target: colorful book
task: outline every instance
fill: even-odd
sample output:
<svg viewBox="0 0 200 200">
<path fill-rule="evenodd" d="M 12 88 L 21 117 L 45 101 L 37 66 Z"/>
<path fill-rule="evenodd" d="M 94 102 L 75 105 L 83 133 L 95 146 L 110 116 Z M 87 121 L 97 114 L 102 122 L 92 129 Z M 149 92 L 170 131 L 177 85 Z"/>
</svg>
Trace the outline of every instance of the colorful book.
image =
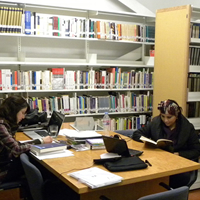
<svg viewBox="0 0 200 200">
<path fill-rule="evenodd" d="M 93 139 L 86 139 L 86 143 L 85 143 L 88 148 L 92 150 L 93 149 L 105 149 L 105 147 L 104 142 L 102 138 L 95 138 Z"/>
<path fill-rule="evenodd" d="M 55 90 L 60 90 L 64 89 L 64 68 L 52 68 L 52 89 Z"/>
</svg>

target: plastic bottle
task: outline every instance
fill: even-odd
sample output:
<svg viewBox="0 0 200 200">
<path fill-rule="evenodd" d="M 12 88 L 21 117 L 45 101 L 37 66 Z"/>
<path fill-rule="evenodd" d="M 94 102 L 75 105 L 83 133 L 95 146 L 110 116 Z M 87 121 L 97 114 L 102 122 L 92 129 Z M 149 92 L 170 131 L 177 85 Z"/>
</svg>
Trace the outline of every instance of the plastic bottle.
<svg viewBox="0 0 200 200">
<path fill-rule="evenodd" d="M 110 127 L 110 118 L 107 111 L 106 113 L 105 111 L 105 115 L 103 117 L 103 127 L 105 135 L 109 135 Z"/>
</svg>

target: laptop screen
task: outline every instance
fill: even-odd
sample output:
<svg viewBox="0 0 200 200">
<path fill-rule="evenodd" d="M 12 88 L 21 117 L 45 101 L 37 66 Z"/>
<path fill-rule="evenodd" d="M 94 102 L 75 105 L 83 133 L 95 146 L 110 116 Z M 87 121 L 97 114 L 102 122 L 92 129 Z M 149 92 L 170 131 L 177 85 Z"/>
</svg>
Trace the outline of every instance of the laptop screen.
<svg viewBox="0 0 200 200">
<path fill-rule="evenodd" d="M 111 137 L 106 136 L 102 136 L 107 152 L 112 153 L 116 153 L 123 156 L 130 156 L 129 150 L 127 146 L 127 144 L 125 140 Z"/>
<path fill-rule="evenodd" d="M 53 112 L 49 121 L 48 126 L 49 127 L 51 125 L 57 125 L 58 127 L 58 133 L 60 129 L 64 120 L 65 116 L 65 115 L 56 111 L 53 111 Z"/>
</svg>

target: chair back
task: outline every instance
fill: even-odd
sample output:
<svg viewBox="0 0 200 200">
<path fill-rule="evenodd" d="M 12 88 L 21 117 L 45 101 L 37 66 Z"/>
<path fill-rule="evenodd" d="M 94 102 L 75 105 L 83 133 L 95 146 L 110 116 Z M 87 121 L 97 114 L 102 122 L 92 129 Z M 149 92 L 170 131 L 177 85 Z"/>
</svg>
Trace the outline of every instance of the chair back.
<svg viewBox="0 0 200 200">
<path fill-rule="evenodd" d="M 133 130 L 115 130 L 114 132 L 118 133 L 131 138 L 133 134 Z"/>
<path fill-rule="evenodd" d="M 27 180 L 31 195 L 33 199 L 34 200 L 44 200 L 42 190 L 43 182 L 43 178 L 41 173 L 37 167 L 31 163 L 28 156 L 24 153 L 20 155 L 20 159 L 25 172 L 25 173 Z"/>
<path fill-rule="evenodd" d="M 188 200 L 189 188 L 190 187 L 184 186 L 182 187 L 166 191 L 163 192 L 150 195 L 139 198 L 138 200 Z"/>
</svg>

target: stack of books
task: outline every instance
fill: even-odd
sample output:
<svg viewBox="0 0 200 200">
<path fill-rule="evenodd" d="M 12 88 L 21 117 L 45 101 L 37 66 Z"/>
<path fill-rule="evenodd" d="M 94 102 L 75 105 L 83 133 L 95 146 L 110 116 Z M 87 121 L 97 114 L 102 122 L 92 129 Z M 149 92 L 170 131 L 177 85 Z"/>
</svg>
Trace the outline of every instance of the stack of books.
<svg viewBox="0 0 200 200">
<path fill-rule="evenodd" d="M 70 129 L 62 129 L 61 132 L 64 136 L 65 135 L 69 143 L 74 145 L 79 144 L 85 144 L 86 140 L 86 139 L 90 139 L 95 138 L 95 139 L 99 138 L 103 138 L 101 137 L 103 136 L 95 131 L 78 131 Z"/>
<path fill-rule="evenodd" d="M 49 153 L 62 152 L 66 150 L 67 149 L 67 145 L 62 143 L 47 143 L 49 144 L 44 144 L 32 145 L 30 151 L 37 156 L 44 155 L 42 154 Z"/>
<path fill-rule="evenodd" d="M 105 149 L 105 147 L 104 142 L 102 138 L 95 138 L 93 139 L 86 139 L 86 143 L 85 143 L 88 148 L 92 150 L 93 149 Z"/>
</svg>

